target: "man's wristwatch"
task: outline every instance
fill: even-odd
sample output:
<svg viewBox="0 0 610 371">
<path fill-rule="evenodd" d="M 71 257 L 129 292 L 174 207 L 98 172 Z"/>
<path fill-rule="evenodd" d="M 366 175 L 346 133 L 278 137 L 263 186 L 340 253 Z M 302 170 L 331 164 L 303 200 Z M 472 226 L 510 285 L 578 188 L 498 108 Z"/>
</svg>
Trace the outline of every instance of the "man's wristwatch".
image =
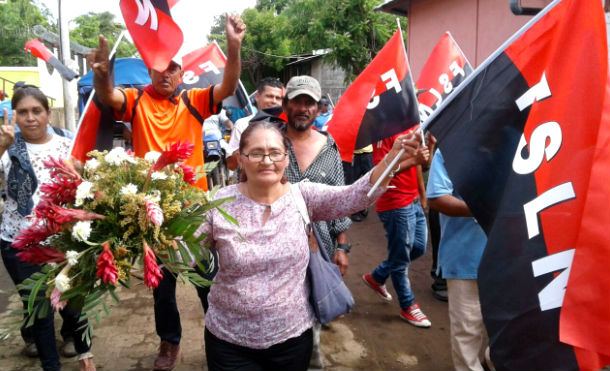
<svg viewBox="0 0 610 371">
<path fill-rule="evenodd" d="M 351 249 L 351 245 L 349 244 L 338 244 L 336 248 L 338 250 L 342 250 L 346 253 L 349 253 Z"/>
</svg>

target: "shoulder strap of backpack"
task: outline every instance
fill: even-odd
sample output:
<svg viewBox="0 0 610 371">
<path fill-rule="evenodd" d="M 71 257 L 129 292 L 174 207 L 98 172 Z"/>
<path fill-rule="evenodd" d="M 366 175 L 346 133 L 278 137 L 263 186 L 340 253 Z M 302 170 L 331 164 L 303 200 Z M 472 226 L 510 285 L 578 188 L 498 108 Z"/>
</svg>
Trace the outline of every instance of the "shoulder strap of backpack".
<svg viewBox="0 0 610 371">
<path fill-rule="evenodd" d="M 143 89 L 138 87 L 136 89 L 138 90 L 138 94 L 134 102 L 131 115 L 132 121 L 135 116 L 136 110 L 137 104 L 138 106 L 139 101 L 143 94 Z"/>
<path fill-rule="evenodd" d="M 191 103 L 189 98 L 188 97 L 188 93 L 185 89 L 181 94 L 181 97 L 184 102 L 186 107 L 189 111 L 202 126 L 204 121 L 204 120 L 200 113 L 199 112 Z"/>
</svg>

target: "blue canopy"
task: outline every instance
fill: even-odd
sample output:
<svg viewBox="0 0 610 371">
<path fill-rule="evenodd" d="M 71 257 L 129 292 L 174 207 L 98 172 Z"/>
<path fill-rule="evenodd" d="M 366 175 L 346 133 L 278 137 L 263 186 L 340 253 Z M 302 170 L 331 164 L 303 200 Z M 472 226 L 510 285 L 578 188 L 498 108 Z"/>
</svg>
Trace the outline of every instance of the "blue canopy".
<svg viewBox="0 0 610 371">
<path fill-rule="evenodd" d="M 0 102 L 0 117 L 3 117 L 3 109 L 6 108 L 7 110 L 8 120 L 10 121 L 12 118 L 12 111 L 11 100 L 7 99 L 7 100 Z"/>
<path fill-rule="evenodd" d="M 115 65 L 114 69 L 115 73 L 115 86 L 126 87 L 136 87 L 145 86 L 151 83 L 147 67 L 141 59 L 131 58 L 120 58 L 115 60 Z M 79 107 L 79 111 L 81 112 L 93 87 L 93 71 L 89 71 L 78 81 Z"/>
</svg>

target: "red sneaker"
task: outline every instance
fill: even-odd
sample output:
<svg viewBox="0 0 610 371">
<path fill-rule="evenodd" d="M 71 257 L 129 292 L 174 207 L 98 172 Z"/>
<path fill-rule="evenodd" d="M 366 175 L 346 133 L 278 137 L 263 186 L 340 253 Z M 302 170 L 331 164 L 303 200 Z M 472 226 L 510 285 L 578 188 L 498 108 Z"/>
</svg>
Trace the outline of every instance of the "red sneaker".
<svg viewBox="0 0 610 371">
<path fill-rule="evenodd" d="M 427 328 L 431 327 L 431 323 L 426 316 L 421 310 L 418 304 L 414 303 L 405 310 L 400 310 L 400 317 L 404 320 L 417 327 Z"/>
<path fill-rule="evenodd" d="M 381 285 L 374 280 L 371 275 L 372 274 L 366 274 L 362 276 L 362 278 L 365 284 L 375 291 L 383 300 L 387 301 L 391 301 L 392 297 L 385 287 L 385 285 Z"/>
</svg>

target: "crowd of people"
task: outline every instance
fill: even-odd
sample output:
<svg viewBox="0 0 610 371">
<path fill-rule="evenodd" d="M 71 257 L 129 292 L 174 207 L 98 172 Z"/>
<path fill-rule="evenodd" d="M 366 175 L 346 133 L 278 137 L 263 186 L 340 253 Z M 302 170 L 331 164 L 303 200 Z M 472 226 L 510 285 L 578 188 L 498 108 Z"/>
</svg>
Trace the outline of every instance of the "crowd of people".
<svg viewBox="0 0 610 371">
<path fill-rule="evenodd" d="M 405 132 L 355 151 L 352 162 L 342 162 L 335 141 L 325 129 L 333 114 L 328 95 L 324 98 L 319 82 L 311 76 L 293 76 L 285 85 L 276 78 L 261 78 L 254 97 L 259 111 L 227 125 L 232 128 L 226 160 L 228 168 L 239 172 L 239 182 L 220 189 L 214 197 L 235 197 L 224 209 L 239 222 L 237 229 L 213 209 L 197 232 L 207 235 L 201 246 L 211 246 L 217 261 L 212 272 L 198 272 L 215 283 L 209 288 L 196 288 L 205 313 L 205 351 L 209 370 L 305 370 L 310 367 L 323 368 L 320 352 L 320 325 L 314 317 L 306 274 L 310 248 L 293 192 L 301 192 L 322 247 L 344 276 L 349 267 L 350 246 L 346 233 L 353 222 L 363 221 L 373 203 L 387 238 L 387 258 L 361 278 L 384 302 L 394 300 L 385 285 L 389 277 L 397 295 L 397 316 L 420 329 L 433 326 L 413 296 L 408 275 L 409 264 L 426 252 L 428 230 L 425 210 L 429 207 L 440 212 L 440 246 L 433 276 L 447 279 L 447 295 L 438 298 L 449 301 L 452 355 L 457 370 L 483 370 L 479 356 L 486 347 L 486 337 L 481 318 L 475 274 L 485 243 L 483 232 L 451 185 L 440 153 L 434 154 L 435 139 L 429 135 L 425 146 L 418 130 Z M 239 16 L 230 16 L 226 21 L 227 60 L 222 83 L 205 89 L 177 90 L 184 73 L 180 64 L 172 61 L 165 71 L 149 70 L 152 84 L 142 89 L 113 87 L 110 77 L 108 43 L 102 35 L 88 59 L 94 72 L 94 85 L 100 101 L 112 109 L 116 118 L 130 123 L 134 152 L 138 157 L 181 139 L 196 144 L 188 163 L 194 167 L 203 165 L 202 121 L 221 112 L 222 101 L 236 90 L 240 73 L 240 47 L 247 28 Z M 51 128 L 47 97 L 36 86 L 17 87 L 12 97 L 13 123 L 6 121 L 0 128 L 0 171 L 5 183 L 6 199 L 0 234 L 3 262 L 16 285 L 41 268 L 18 261 L 11 243 L 18 231 L 30 222 L 26 217 L 39 200 L 39 186 L 51 177 L 41 161 L 58 154 L 68 157 L 69 140 Z M 172 370 L 177 363 L 182 335 L 179 310 L 176 301 L 176 278 L 165 268 L 162 282 L 153 292 L 156 331 L 159 337 L 159 351 L 154 361 L 154 370 Z M 52 310 L 21 332 L 29 354 L 39 356 L 43 370 L 60 370 L 59 358 L 54 335 Z M 95 370 L 89 345 L 82 343 L 80 313 L 67 305 L 60 313 L 63 319 L 64 355 L 79 356 L 80 370 Z M 426 193 L 422 173 L 431 166 Z M 205 176 L 195 186 L 207 191 Z M 367 195 L 375 183 L 381 183 L 371 196 Z M 401 156 L 395 166 L 390 163 L 397 156 Z"/>
</svg>

